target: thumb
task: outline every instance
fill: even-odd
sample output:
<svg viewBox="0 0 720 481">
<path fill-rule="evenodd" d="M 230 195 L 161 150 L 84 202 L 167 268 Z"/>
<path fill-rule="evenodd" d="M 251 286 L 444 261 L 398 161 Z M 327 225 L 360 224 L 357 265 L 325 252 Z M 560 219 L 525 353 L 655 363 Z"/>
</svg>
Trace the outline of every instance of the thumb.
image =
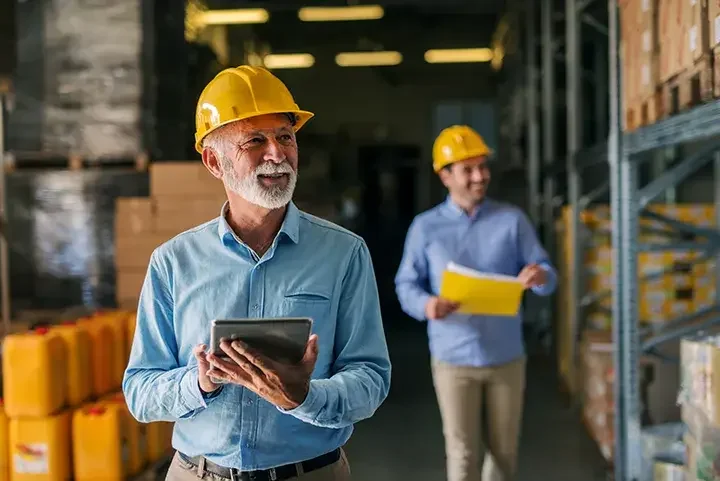
<svg viewBox="0 0 720 481">
<path fill-rule="evenodd" d="M 209 366 L 206 356 L 205 351 L 207 347 L 205 344 L 200 344 L 193 349 L 193 353 L 198 363 L 202 367 Z"/>
<path fill-rule="evenodd" d="M 312 334 L 309 338 L 303 358 L 302 362 L 307 363 L 314 364 L 317 358 L 318 354 L 318 337 L 316 334 Z"/>
</svg>

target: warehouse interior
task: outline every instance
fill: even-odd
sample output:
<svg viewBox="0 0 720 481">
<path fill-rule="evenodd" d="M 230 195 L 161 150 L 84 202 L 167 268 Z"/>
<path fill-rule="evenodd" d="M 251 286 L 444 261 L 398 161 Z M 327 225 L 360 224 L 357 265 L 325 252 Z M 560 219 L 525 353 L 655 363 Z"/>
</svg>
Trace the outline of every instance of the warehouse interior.
<svg viewBox="0 0 720 481">
<path fill-rule="evenodd" d="M 546 299 L 528 293 L 523 304 L 525 345 L 529 358 L 517 480 L 705 481 L 719 479 L 720 345 L 717 336 L 720 233 L 720 3 L 674 0 L 451 0 L 321 1 L 210 0 L 0 1 L 0 294 L 3 326 L 2 369 L 5 412 L 0 417 L 0 479 L 75 480 L 86 456 L 117 458 L 118 434 L 102 421 L 125 414 L 119 387 L 134 329 L 134 315 L 152 251 L 171 237 L 217 216 L 226 197 L 221 185 L 206 172 L 194 147 L 195 105 L 204 86 L 222 69 L 243 64 L 267 67 L 285 83 L 299 105 L 317 114 L 298 135 L 301 172 L 293 201 L 302 209 L 362 235 L 371 251 L 393 370 L 390 395 L 373 417 L 358 424 L 346 448 L 355 479 L 444 479 L 446 468 L 442 426 L 431 375 L 426 326 L 403 313 L 393 285 L 409 227 L 415 216 L 443 201 L 448 193 L 431 168 L 433 140 L 448 126 L 467 123 L 494 149 L 489 196 L 526 211 L 560 275 L 557 293 Z M 28 350 L 27 335 L 50 330 L 67 342 L 78 342 L 81 330 L 91 340 L 116 339 L 118 347 L 110 354 L 88 349 L 86 359 L 109 370 L 87 374 L 92 384 L 52 408 L 23 405 L 12 386 L 29 382 L 17 365 Z M 172 453 L 167 425 L 141 429 L 130 418 L 129 425 L 155 444 L 146 454 L 136 446 L 121 476 L 130 479 L 163 479 Z M 107 447 L 87 455 L 81 433 L 106 432 Z M 57 450 L 48 466 L 33 464 L 33 453 L 20 448 L 41 445 Z M 48 354 L 37 354 L 33 370 L 51 366 L 59 380 L 65 375 Z M 325 7 L 344 18 L 311 19 L 311 7 Z"/>
</svg>

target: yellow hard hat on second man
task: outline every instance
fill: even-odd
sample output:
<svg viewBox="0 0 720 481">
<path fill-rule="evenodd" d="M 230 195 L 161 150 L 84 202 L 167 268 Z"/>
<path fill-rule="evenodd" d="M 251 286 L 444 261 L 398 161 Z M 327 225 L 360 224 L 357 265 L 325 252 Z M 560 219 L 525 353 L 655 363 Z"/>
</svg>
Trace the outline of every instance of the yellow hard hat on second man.
<svg viewBox="0 0 720 481">
<path fill-rule="evenodd" d="M 195 145 L 197 151 L 202 153 L 202 141 L 210 133 L 220 127 L 232 122 L 267 114 L 287 113 L 295 116 L 294 130 L 298 131 L 314 114 L 308 111 L 300 110 L 284 83 L 263 67 L 240 66 L 223 70 L 209 82 L 199 97 L 196 110 L 196 122 Z"/>
<path fill-rule="evenodd" d="M 454 163 L 475 157 L 492 155 L 493 151 L 487 145 L 481 136 L 473 129 L 466 125 L 454 125 L 443 130 L 436 139 L 433 146 L 433 168 L 436 173 L 445 167 Z"/>
</svg>

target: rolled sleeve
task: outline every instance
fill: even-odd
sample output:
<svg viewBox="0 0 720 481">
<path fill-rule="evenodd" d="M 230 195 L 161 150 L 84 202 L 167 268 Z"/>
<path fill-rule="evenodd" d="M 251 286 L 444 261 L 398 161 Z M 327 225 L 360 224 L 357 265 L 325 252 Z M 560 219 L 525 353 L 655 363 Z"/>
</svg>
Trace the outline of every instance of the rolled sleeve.
<svg viewBox="0 0 720 481">
<path fill-rule="evenodd" d="M 405 243 L 403 254 L 395 279 L 396 293 L 400 304 L 404 312 L 418 321 L 426 321 L 425 306 L 430 298 L 427 260 L 425 255 L 424 244 L 424 236 L 421 224 L 416 219 L 409 228 Z"/>
<path fill-rule="evenodd" d="M 543 263 L 539 265 L 542 269 L 546 271 L 546 282 L 542 285 L 531 288 L 534 293 L 540 296 L 547 296 L 553 293 L 557 286 L 557 274 L 554 268 L 548 263 Z"/>
<path fill-rule="evenodd" d="M 182 377 L 180 383 L 180 391 L 182 401 L 188 411 L 192 411 L 205 408 L 207 407 L 207 401 L 211 398 L 205 399 L 203 396 L 199 386 L 199 379 L 197 366 L 188 369 Z"/>
</svg>

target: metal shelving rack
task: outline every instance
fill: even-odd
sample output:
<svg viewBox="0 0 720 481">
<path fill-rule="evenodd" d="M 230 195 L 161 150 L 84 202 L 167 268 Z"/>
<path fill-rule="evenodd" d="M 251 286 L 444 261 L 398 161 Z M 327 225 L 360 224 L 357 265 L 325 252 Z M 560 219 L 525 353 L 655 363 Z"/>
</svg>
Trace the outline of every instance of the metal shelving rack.
<svg viewBox="0 0 720 481">
<path fill-rule="evenodd" d="M 639 278 L 638 273 L 638 253 L 643 251 L 695 250 L 704 253 L 698 261 L 717 257 L 720 247 L 720 230 L 697 227 L 644 210 L 652 201 L 664 194 L 673 199 L 673 188 L 710 163 L 714 163 L 716 220 L 720 227 L 720 139 L 720 106 L 720 99 L 630 133 L 623 132 L 618 0 L 564 0 L 564 12 L 559 12 L 555 0 L 542 0 L 540 4 L 540 36 L 536 36 L 537 2 L 530 0 L 525 3 L 527 37 L 525 44 L 526 71 L 528 183 L 532 201 L 543 208 L 534 216 L 545 231 L 544 242 L 550 250 L 555 246 L 553 229 L 559 203 L 558 176 L 565 173 L 567 181 L 567 202 L 572 212 L 569 235 L 575 256 L 571 271 L 571 295 L 572 355 L 576 362 L 585 309 L 607 293 L 590 297 L 580 290 L 583 277 L 582 252 L 585 247 L 580 214 L 591 203 L 610 194 L 615 293 L 612 307 L 616 397 L 615 404 L 615 481 L 637 481 L 641 475 L 641 412 L 639 362 L 643 355 L 659 355 L 656 348 L 662 344 L 705 329 L 720 323 L 720 304 L 677 318 L 655 329 L 639 327 L 638 297 L 640 281 L 659 277 L 670 271 L 658 271 Z M 664 161 L 659 155 L 665 149 L 700 141 L 708 143 L 699 152 L 685 157 L 666 169 L 659 163 L 658 175 L 641 188 L 639 181 L 641 164 L 649 160 Z M 606 69 L 590 73 L 582 70 L 581 49 L 586 29 L 605 36 L 607 55 Z M 639 237 L 641 215 L 663 222 L 686 239 L 659 244 L 640 244 Z M 589 75 L 595 79 L 596 97 L 610 102 L 605 116 L 596 110 L 595 119 L 583 118 L 582 79 Z M 564 164 L 556 161 L 563 153 L 556 141 L 556 103 L 559 99 L 565 101 L 567 146 Z M 583 172 L 604 165 L 609 169 L 609 180 L 583 190 Z M 606 128 L 607 139 L 591 146 L 583 145 L 583 120 L 593 120 L 598 135 Z M 555 64 L 564 45 L 565 93 L 557 98 Z M 608 18 L 605 24 L 587 11 L 594 6 L 607 5 Z M 564 36 L 555 35 L 555 24 L 564 21 Z M 718 273 L 716 285 L 720 294 L 720 262 L 716 262 Z M 539 67 L 536 49 L 538 40 L 541 48 Z"/>
</svg>

